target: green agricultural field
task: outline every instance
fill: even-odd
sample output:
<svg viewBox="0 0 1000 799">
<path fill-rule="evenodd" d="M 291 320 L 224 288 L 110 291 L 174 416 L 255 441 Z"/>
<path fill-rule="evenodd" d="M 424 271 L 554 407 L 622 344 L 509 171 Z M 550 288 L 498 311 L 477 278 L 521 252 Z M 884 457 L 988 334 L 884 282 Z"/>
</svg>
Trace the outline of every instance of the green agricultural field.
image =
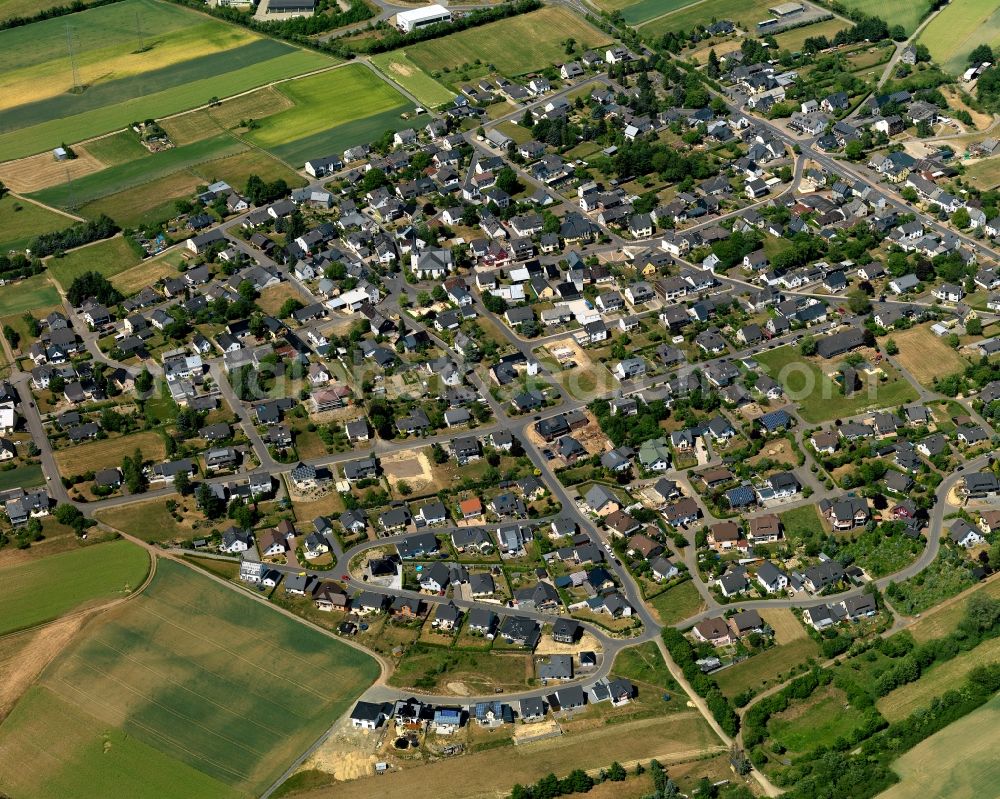
<svg viewBox="0 0 1000 799">
<path fill-rule="evenodd" d="M 0 22 L 17 17 L 31 17 L 43 11 L 56 6 L 66 5 L 65 0 L 0 0 Z"/>
<path fill-rule="evenodd" d="M 0 252 L 5 253 L 9 250 L 24 250 L 35 236 L 63 229 L 77 223 L 74 219 L 13 196 L 9 195 L 0 198 Z"/>
<path fill-rule="evenodd" d="M 1000 597 L 1000 579 L 994 576 L 989 578 L 981 584 L 944 604 L 936 606 L 908 628 L 910 633 L 919 644 L 932 639 L 944 636 L 952 632 L 964 617 L 968 600 L 973 594 L 982 593 L 994 598 Z"/>
<path fill-rule="evenodd" d="M 228 133 L 224 133 L 192 144 L 166 150 L 146 158 L 137 158 L 82 177 L 67 183 L 45 189 L 31 196 L 47 204 L 64 208 L 77 208 L 94 201 L 132 188 L 141 187 L 154 181 L 195 165 L 245 151 L 247 147 Z"/>
<path fill-rule="evenodd" d="M 773 0 L 751 0 L 745 3 L 735 4 L 730 0 L 706 0 L 697 3 L 681 6 L 676 10 L 654 19 L 640 26 L 644 38 L 657 37 L 668 31 L 689 31 L 699 24 L 707 24 L 713 19 L 729 19 L 745 30 L 755 31 L 757 22 L 772 16 L 768 10 L 774 4 Z"/>
<path fill-rule="evenodd" d="M 125 127 L 134 120 L 170 115 L 206 104 L 212 97 L 224 97 L 333 64 L 335 60 L 272 40 L 183 8 L 156 0 L 126 0 L 118 3 L 0 33 L 0 152 L 6 158 L 16 158 L 42 151 L 64 142 L 75 142 Z M 83 88 L 74 92 L 67 40 L 67 24 L 76 66 L 76 85 Z"/>
<path fill-rule="evenodd" d="M 246 137 L 255 144 L 274 153 L 287 162 L 302 164 L 308 157 L 343 149 L 343 130 L 350 125 L 358 125 L 354 133 L 379 134 L 389 127 L 405 127 L 412 123 L 401 120 L 400 114 L 413 109 L 412 104 L 394 88 L 365 66 L 356 64 L 280 85 L 279 90 L 294 103 L 294 107 L 260 121 L 260 126 Z M 369 136 L 349 142 L 348 146 L 366 141 Z"/>
<path fill-rule="evenodd" d="M 142 584 L 149 570 L 149 557 L 146 551 L 127 541 L 120 540 L 95 545 L 0 569 L 0 634 L 34 626 L 58 617 L 87 603 L 125 596 Z"/>
<path fill-rule="evenodd" d="M 847 9 L 877 16 L 887 21 L 890 26 L 901 25 L 907 35 L 911 35 L 931 8 L 930 0 L 838 0 Z"/>
<path fill-rule="evenodd" d="M 564 43 L 567 38 L 573 38 L 581 50 L 600 46 L 610 42 L 609 36 L 564 8 L 551 6 L 533 12 L 453 34 L 442 38 L 420 43 L 407 49 L 407 54 L 414 64 L 431 74 L 448 69 L 452 70 L 480 60 L 485 64 L 491 64 L 498 72 L 511 76 L 524 74 L 566 59 Z"/>
<path fill-rule="evenodd" d="M 879 799 L 911 799 L 916 796 L 926 799 L 979 799 L 987 795 L 995 795 L 995 786 L 1000 785 L 1000 759 L 996 754 L 1000 741 L 1000 694 L 981 707 L 929 737 L 904 754 L 892 766 L 901 778 L 900 782 L 879 795 Z"/>
<path fill-rule="evenodd" d="M 38 685 L 0 728 L 0 759 L 21 764 L 0 774 L 0 791 L 26 799 L 73 795 L 77 799 L 128 796 L 132 799 L 171 799 L 259 795 L 378 677 L 378 665 L 369 656 L 278 612 L 237 589 L 224 586 L 192 568 L 167 560 L 159 562 L 152 585 L 141 595 L 98 621 L 45 671 Z"/>
<path fill-rule="evenodd" d="M 370 61 L 387 77 L 414 95 L 419 102 L 429 107 L 435 107 L 451 101 L 454 97 L 454 93 L 434 79 L 409 59 L 405 51 L 399 50 L 373 56 Z"/>
<path fill-rule="evenodd" d="M 0 761 L 15 762 L 14 758 L 23 758 L 25 763 L 37 764 L 35 768 L 12 770 L 0 775 L 0 788 L 25 799 L 62 799 L 66 797 L 155 797 L 159 799 L 245 799 L 245 795 L 146 744 L 135 735 L 109 725 L 70 699 L 65 699 L 48 687 L 37 685 L 29 689 L 0 728 Z"/>
<path fill-rule="evenodd" d="M 40 307 L 54 305 L 60 302 L 60 295 L 45 274 L 40 274 L 3 287 L 0 293 L 0 316 L 7 316 Z"/>
<path fill-rule="evenodd" d="M 40 465 L 32 464 L 18 467 L 5 471 L 0 471 L 0 491 L 6 491 L 10 489 L 19 487 L 28 488 L 41 485 L 46 481 Z"/>
<path fill-rule="evenodd" d="M 994 0 L 955 0 L 942 9 L 920 34 L 918 41 L 927 46 L 934 60 L 947 71 L 955 75 L 961 74 L 966 67 L 968 54 L 980 44 L 987 44 L 993 47 L 1000 45 L 1000 8 Z"/>
<path fill-rule="evenodd" d="M 621 9 L 625 21 L 631 25 L 637 25 L 689 6 L 697 0 L 641 0 L 629 5 Z"/>
<path fill-rule="evenodd" d="M 47 269 L 52 278 L 66 291 L 77 276 L 87 271 L 98 271 L 108 278 L 139 263 L 141 258 L 122 236 L 114 238 L 97 242 L 77 249 L 60 258 L 49 258 L 46 263 Z"/>
<path fill-rule="evenodd" d="M 888 364 L 882 366 L 888 376 L 888 381 L 875 383 L 871 381 L 850 397 L 844 397 L 840 389 L 826 373 L 835 371 L 843 359 L 820 361 L 817 357 L 805 358 L 793 347 L 787 345 L 758 355 L 757 359 L 766 369 L 768 374 L 782 384 L 790 398 L 797 402 L 804 420 L 813 423 L 856 415 L 871 408 L 892 408 L 915 401 L 918 397 L 911 385 Z"/>
</svg>

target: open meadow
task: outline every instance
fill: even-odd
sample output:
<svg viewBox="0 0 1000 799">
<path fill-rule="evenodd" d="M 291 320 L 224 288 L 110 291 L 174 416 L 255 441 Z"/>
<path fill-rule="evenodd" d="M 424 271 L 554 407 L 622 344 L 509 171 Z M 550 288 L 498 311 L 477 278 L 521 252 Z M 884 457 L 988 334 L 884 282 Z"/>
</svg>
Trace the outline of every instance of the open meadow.
<svg viewBox="0 0 1000 799">
<path fill-rule="evenodd" d="M 406 52 L 412 62 L 430 74 L 471 64 L 479 60 L 494 67 L 498 72 L 510 76 L 521 75 L 559 62 L 565 58 L 564 41 L 572 37 L 580 50 L 597 47 L 610 41 L 608 35 L 592 26 L 574 13 L 556 6 L 548 6 L 516 17 L 502 20 L 409 47 Z"/>
<path fill-rule="evenodd" d="M 911 35 L 931 8 L 930 0 L 839 0 L 840 4 L 849 10 L 877 16 L 887 21 L 890 26 L 901 25 L 907 35 Z"/>
<path fill-rule="evenodd" d="M 155 0 L 125 0 L 60 18 L 0 32 L 0 150 L 6 159 L 16 158 L 125 127 L 134 120 L 166 116 L 208 103 L 211 98 L 229 96 L 278 80 L 332 65 L 334 59 L 278 42 L 172 4 Z"/>
<path fill-rule="evenodd" d="M 60 303 L 60 295 L 55 287 L 44 273 L 6 285 L 0 293 L 0 317 L 23 313 L 25 311 L 45 306 L 51 306 Z"/>
<path fill-rule="evenodd" d="M 787 394 L 798 403 L 802 418 L 811 423 L 855 415 L 872 408 L 892 408 L 917 400 L 917 393 L 907 381 L 889 365 L 882 366 L 889 378 L 884 382 L 878 382 L 873 378 L 868 378 L 865 386 L 849 397 L 843 397 L 840 387 L 827 375 L 835 370 L 842 359 L 821 360 L 815 357 L 804 357 L 793 347 L 786 345 L 757 355 L 757 360 L 766 369 L 766 373 L 783 385 Z"/>
<path fill-rule="evenodd" d="M 76 249 L 60 258 L 51 258 L 46 261 L 47 270 L 51 277 L 65 290 L 69 288 L 75 278 L 87 271 L 97 271 L 109 278 L 140 263 L 141 258 L 121 235 L 113 238 L 99 241 Z"/>
<path fill-rule="evenodd" d="M 955 0 L 943 8 L 919 35 L 919 42 L 927 46 L 934 60 L 951 74 L 960 75 L 966 67 L 968 54 L 981 43 L 996 47 L 1000 42 L 1000 8 L 994 0 Z"/>
<path fill-rule="evenodd" d="M 0 761 L 21 764 L 0 774 L 0 791 L 28 799 L 73 795 L 79 799 L 114 796 L 157 799 L 258 795 L 347 708 L 378 674 L 376 661 L 190 568 L 171 561 L 161 561 L 151 586 L 140 596 L 92 622 L 82 637 L 52 663 L 0 728 Z"/>
<path fill-rule="evenodd" d="M 76 220 L 30 202 L 10 195 L 0 198 L 0 252 L 5 253 L 9 250 L 24 250 L 33 238 L 41 234 L 61 230 L 76 224 Z"/>
<path fill-rule="evenodd" d="M 899 783 L 880 794 L 878 799 L 911 799 L 916 796 L 926 799 L 978 799 L 987 795 L 995 795 L 995 789 L 1000 783 L 1000 759 L 996 755 L 1000 740 L 1000 694 L 981 707 L 953 723 L 916 745 L 893 763 L 893 768 L 902 779 Z"/>
<path fill-rule="evenodd" d="M 0 634 L 31 627 L 51 620 L 87 604 L 126 596 L 141 585 L 149 571 L 149 556 L 144 550 L 129 542 L 120 540 L 94 545 L 49 556 L 18 565 L 0 568 Z"/>
<path fill-rule="evenodd" d="M 321 74 L 282 84 L 277 89 L 294 103 L 292 107 L 261 120 L 259 127 L 248 134 L 247 139 L 290 163 L 298 165 L 311 156 L 326 155 L 369 140 L 391 127 L 398 129 L 413 124 L 401 119 L 401 113 L 412 110 L 413 106 L 407 99 L 370 69 L 360 64 L 353 64 Z M 368 136 L 362 138 L 363 124 L 344 137 L 347 126 L 371 121 L 378 123 Z"/>
<path fill-rule="evenodd" d="M 404 50 L 396 50 L 370 57 L 371 63 L 377 67 L 379 71 L 411 93 L 423 104 L 433 107 L 450 102 L 454 97 L 454 93 L 434 79 L 426 72 L 411 61 Z"/>
</svg>

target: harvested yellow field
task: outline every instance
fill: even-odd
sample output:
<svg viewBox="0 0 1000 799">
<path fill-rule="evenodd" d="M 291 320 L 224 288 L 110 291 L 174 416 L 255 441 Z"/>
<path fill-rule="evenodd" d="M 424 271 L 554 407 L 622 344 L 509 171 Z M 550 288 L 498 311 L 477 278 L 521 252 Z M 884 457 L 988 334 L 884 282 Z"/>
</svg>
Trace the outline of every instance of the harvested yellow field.
<svg viewBox="0 0 1000 799">
<path fill-rule="evenodd" d="M 0 180 L 11 190 L 18 193 L 29 193 L 37 191 L 91 174 L 104 168 L 104 164 L 88 152 L 84 144 L 73 147 L 78 157 L 67 161 L 58 161 L 48 152 L 0 164 Z"/>
</svg>

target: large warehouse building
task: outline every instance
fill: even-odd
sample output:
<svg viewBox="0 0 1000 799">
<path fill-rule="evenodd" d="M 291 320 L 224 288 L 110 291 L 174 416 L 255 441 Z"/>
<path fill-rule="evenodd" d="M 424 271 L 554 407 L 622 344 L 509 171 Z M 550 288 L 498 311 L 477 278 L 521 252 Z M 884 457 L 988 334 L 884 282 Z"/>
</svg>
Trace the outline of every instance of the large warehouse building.
<svg viewBox="0 0 1000 799">
<path fill-rule="evenodd" d="M 396 16 L 396 23 L 398 28 L 406 34 L 416 29 L 443 22 L 449 22 L 453 19 L 451 12 L 446 8 L 436 3 L 422 8 L 399 12 Z"/>
</svg>

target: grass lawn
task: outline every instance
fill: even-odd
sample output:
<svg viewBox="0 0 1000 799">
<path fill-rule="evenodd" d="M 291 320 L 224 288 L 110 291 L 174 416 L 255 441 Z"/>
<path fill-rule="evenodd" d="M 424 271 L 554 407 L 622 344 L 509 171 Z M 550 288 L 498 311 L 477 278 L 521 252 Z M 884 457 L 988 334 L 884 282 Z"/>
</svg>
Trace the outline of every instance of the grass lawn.
<svg viewBox="0 0 1000 799">
<path fill-rule="evenodd" d="M 822 533 L 824 529 L 816 505 L 806 505 L 779 514 L 786 538 L 794 540 L 799 540 L 812 537 L 817 533 Z"/>
<path fill-rule="evenodd" d="M 849 705 L 843 691 L 830 685 L 818 690 L 806 700 L 793 702 L 787 710 L 773 716 L 768 724 L 771 739 L 783 745 L 792 753 L 802 753 L 823 745 L 830 746 L 839 736 L 845 736 L 861 724 L 863 717 L 862 712 Z"/>
<path fill-rule="evenodd" d="M 927 387 L 932 387 L 934 378 L 951 374 L 965 369 L 969 362 L 948 345 L 944 339 L 933 334 L 927 325 L 921 325 L 899 332 L 895 332 L 890 335 L 899 348 L 899 354 L 895 358 L 918 382 Z"/>
<path fill-rule="evenodd" d="M 1000 43 L 1000 9 L 994 0 L 960 0 L 947 6 L 936 16 L 920 34 L 918 41 L 927 46 L 934 60 L 947 71 L 957 75 L 965 69 L 967 56 L 977 46 L 984 43 L 994 47 Z"/>
<path fill-rule="evenodd" d="M 46 263 L 49 274 L 61 285 L 64 290 L 68 290 L 74 279 L 86 271 L 97 271 L 109 278 L 138 264 L 142 260 L 121 235 L 114 238 L 100 241 L 77 249 L 60 258 L 49 258 Z"/>
<path fill-rule="evenodd" d="M 39 274 L 5 286 L 0 294 L 0 316 L 7 316 L 17 314 L 40 307 L 54 305 L 60 303 L 60 295 L 45 274 Z"/>
<path fill-rule="evenodd" d="M 888 376 L 887 382 L 868 381 L 868 385 L 849 397 L 844 397 L 838 385 L 827 375 L 825 370 L 833 371 L 842 359 L 832 359 L 821 364 L 817 359 L 804 357 L 796 349 L 786 345 L 760 354 L 755 359 L 765 367 L 767 373 L 783 385 L 789 398 L 796 401 L 804 420 L 811 423 L 852 416 L 873 408 L 892 408 L 917 400 L 917 394 L 910 384 L 890 366 L 883 366 Z"/>
<path fill-rule="evenodd" d="M 141 449 L 144 460 L 160 461 L 165 458 L 165 445 L 161 435 L 154 431 L 142 431 L 123 436 L 97 440 L 55 451 L 54 455 L 61 473 L 65 476 L 77 474 L 85 471 L 111 467 L 120 465 L 125 455 L 131 456 L 136 448 Z"/>
<path fill-rule="evenodd" d="M 368 68 L 355 64 L 321 74 L 282 84 L 278 89 L 294 103 L 293 107 L 261 120 L 260 126 L 246 137 L 259 146 L 277 153 L 291 152 L 288 148 L 301 140 L 311 141 L 313 136 L 325 134 L 331 129 L 348 122 L 377 116 L 391 112 L 396 116 L 412 107 L 407 99 L 394 88 Z"/>
<path fill-rule="evenodd" d="M 676 624 L 703 610 L 705 606 L 702 598 L 692 580 L 686 580 L 647 600 L 647 604 L 653 609 L 659 619 L 661 624 L 668 625 Z"/>
<path fill-rule="evenodd" d="M 908 36 L 912 33 L 929 10 L 931 3 L 927 0 L 840 0 L 841 4 L 849 10 L 856 10 L 866 14 L 878 16 L 887 21 L 891 20 L 890 25 L 901 25 Z"/>
<path fill-rule="evenodd" d="M 558 7 L 546 7 L 536 11 L 453 34 L 445 37 L 421 43 L 407 49 L 407 54 L 413 63 L 432 75 L 440 71 L 452 70 L 479 60 L 494 67 L 500 73 L 511 76 L 524 74 L 566 59 L 563 41 L 570 37 L 576 40 L 577 46 L 581 51 L 608 43 L 609 37 L 577 15 Z"/>
<path fill-rule="evenodd" d="M 208 103 L 211 98 L 233 95 L 274 81 L 331 65 L 335 61 L 317 53 L 304 51 L 175 5 L 148 0 L 126 1 L 0 33 L 0 113 L 0 150 L 6 158 L 15 158 L 123 128 L 136 119 L 166 116 Z M 72 38 L 78 84 L 83 90 L 72 93 L 74 83 L 67 56 L 67 34 Z"/>
<path fill-rule="evenodd" d="M 61 230 L 76 224 L 76 220 L 10 195 L 0 198 L 0 252 L 5 253 L 9 250 L 24 250 L 33 238 L 41 234 Z"/>
<path fill-rule="evenodd" d="M 49 556 L 23 564 L 0 569 L 0 634 L 34 626 L 56 618 L 85 604 L 125 596 L 139 586 L 145 578 L 149 568 L 149 556 L 144 550 L 129 542 L 120 540 Z"/>
<path fill-rule="evenodd" d="M 370 60 L 382 73 L 411 93 L 423 104 L 430 107 L 435 107 L 451 101 L 454 97 L 454 93 L 434 79 L 409 59 L 405 51 L 397 50 L 373 56 Z"/>
<path fill-rule="evenodd" d="M 27 488 L 42 485 L 45 481 L 41 466 L 37 464 L 31 464 L 0 472 L 0 491 L 5 491 L 12 488 L 21 487 Z"/>
<path fill-rule="evenodd" d="M 895 761 L 893 767 L 902 781 L 880 794 L 879 799 L 911 799 L 916 796 L 926 799 L 978 799 L 986 794 L 995 794 L 995 790 L 987 787 L 1000 785 L 1000 759 L 996 755 L 1000 740 L 1000 694 L 976 710 L 954 722 L 918 744 Z"/>
<path fill-rule="evenodd" d="M 792 668 L 819 655 L 819 645 L 812 639 L 805 635 L 790 643 L 776 645 L 765 651 L 751 657 L 747 660 L 717 672 L 713 675 L 721 691 L 728 697 L 734 696 L 747 689 L 761 690 L 784 681 L 788 676 Z"/>
<path fill-rule="evenodd" d="M 918 709 L 928 706 L 932 699 L 963 683 L 967 673 L 977 666 L 997 662 L 1000 657 L 1000 639 L 995 638 L 982 642 L 970 651 L 963 652 L 950 660 L 935 664 L 915 681 L 897 688 L 885 696 L 877 700 L 876 707 L 890 722 L 895 722 L 908 716 Z"/>
<path fill-rule="evenodd" d="M 85 799 L 110 796 L 166 797 L 258 795 L 370 685 L 379 672 L 376 662 L 365 654 L 279 613 L 240 590 L 219 585 L 197 570 L 168 560 L 159 562 L 153 583 L 142 595 L 103 618 L 48 668 L 35 691 L 45 691 L 52 700 L 46 709 L 28 714 L 17 708 L 0 729 L 0 753 L 23 766 L 0 777 L 0 789 L 15 796 L 55 796 L 70 774 L 78 783 L 66 794 Z M 124 736 L 140 745 L 133 748 L 115 746 Z M 83 778 L 95 770 L 102 773 L 93 780 Z M 122 783 L 115 791 L 107 788 L 115 781 Z"/>
</svg>

